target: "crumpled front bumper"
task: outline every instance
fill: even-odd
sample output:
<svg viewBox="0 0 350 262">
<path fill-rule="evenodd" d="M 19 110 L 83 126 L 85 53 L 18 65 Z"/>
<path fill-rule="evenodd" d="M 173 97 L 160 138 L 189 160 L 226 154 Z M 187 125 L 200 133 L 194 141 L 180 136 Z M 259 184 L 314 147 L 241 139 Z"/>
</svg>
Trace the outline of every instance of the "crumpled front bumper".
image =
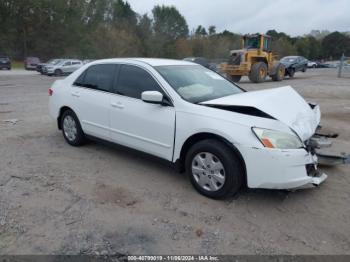
<svg viewBox="0 0 350 262">
<path fill-rule="evenodd" d="M 327 175 L 318 171 L 317 166 L 317 156 L 303 149 L 283 150 L 277 149 L 255 148 L 247 146 L 238 146 L 246 164 L 247 178 L 247 183 L 248 187 L 253 188 L 278 189 L 289 189 L 304 188 L 318 186 L 327 179 Z"/>
</svg>

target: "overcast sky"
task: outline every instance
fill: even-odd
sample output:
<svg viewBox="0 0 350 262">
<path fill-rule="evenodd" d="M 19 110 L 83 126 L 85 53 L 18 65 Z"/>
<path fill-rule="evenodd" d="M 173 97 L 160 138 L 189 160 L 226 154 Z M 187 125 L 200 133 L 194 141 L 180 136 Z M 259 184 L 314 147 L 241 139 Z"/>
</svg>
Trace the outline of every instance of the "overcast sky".
<svg viewBox="0 0 350 262">
<path fill-rule="evenodd" d="M 302 35 L 308 33 L 313 29 L 335 31 L 350 31 L 350 0 L 127 0 L 131 5 L 134 11 L 140 14 L 146 13 L 150 14 L 154 5 L 174 5 L 186 19 L 190 29 L 194 28 L 201 24 L 207 28 L 210 25 L 216 25 L 218 31 L 227 30 L 238 33 L 254 33 L 258 32 L 263 33 L 270 29 L 274 29 L 285 32 L 293 36 L 298 35 Z"/>
</svg>

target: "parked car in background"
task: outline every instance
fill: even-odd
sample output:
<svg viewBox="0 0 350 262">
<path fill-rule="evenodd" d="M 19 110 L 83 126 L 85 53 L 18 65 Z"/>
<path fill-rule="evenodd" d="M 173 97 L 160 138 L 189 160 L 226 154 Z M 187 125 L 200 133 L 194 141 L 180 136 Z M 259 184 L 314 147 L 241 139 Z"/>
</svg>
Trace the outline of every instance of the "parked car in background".
<svg viewBox="0 0 350 262">
<path fill-rule="evenodd" d="M 62 60 L 58 63 L 46 65 L 44 68 L 45 74 L 49 76 L 55 75 L 56 76 L 60 76 L 69 74 L 80 68 L 82 65 L 83 67 L 83 63 L 81 60 L 69 59 L 65 59 L 63 60 Z"/>
<path fill-rule="evenodd" d="M 56 81 L 49 90 L 49 112 L 68 143 L 73 146 L 82 145 L 87 136 L 99 138 L 145 152 L 175 163 L 181 171 L 185 171 L 193 185 L 201 194 L 213 198 L 220 198 L 234 194 L 245 184 L 251 188 L 290 189 L 299 187 L 319 185 L 328 177 L 317 169 L 317 158 L 312 147 L 306 146 L 315 133 L 320 121 L 320 110 L 318 105 L 309 105 L 292 87 L 288 87 L 247 92 L 218 74 L 200 65 L 186 61 L 161 59 L 133 58 L 131 59 L 106 59 L 87 64 L 66 78 Z"/>
<path fill-rule="evenodd" d="M 316 68 L 330 68 L 335 67 L 333 66 L 328 63 L 320 62 L 316 62 Z"/>
<path fill-rule="evenodd" d="M 42 74 L 44 74 L 45 67 L 44 69 L 44 67 L 51 64 L 56 64 L 60 62 L 60 61 L 64 59 L 51 59 L 45 63 L 39 63 L 37 66 L 36 70 Z"/>
<path fill-rule="evenodd" d="M 285 75 L 287 75 L 290 77 L 294 77 L 294 74 L 299 71 L 304 72 L 306 72 L 307 68 L 308 60 L 305 58 L 301 56 L 285 56 L 287 57 L 283 57 L 280 61 L 285 67 Z"/>
<path fill-rule="evenodd" d="M 38 65 L 39 63 L 40 65 L 40 59 L 37 57 L 28 57 L 26 58 L 25 58 L 24 62 L 24 66 L 26 70 L 36 70 Z"/>
<path fill-rule="evenodd" d="M 9 57 L 7 56 L 1 56 L 0 54 L 0 69 L 4 69 L 11 70 L 11 61 Z"/>
<path fill-rule="evenodd" d="M 309 68 L 317 68 L 317 62 L 312 61 L 308 61 L 307 66 Z"/>
<path fill-rule="evenodd" d="M 84 65 L 91 62 L 96 61 L 92 59 L 86 59 L 82 61 Z"/>
<path fill-rule="evenodd" d="M 206 58 L 202 57 L 188 57 L 183 59 L 185 61 L 187 61 L 195 63 L 201 65 L 214 71 L 217 72 L 219 71 L 217 65 L 214 63 L 210 63 Z"/>
</svg>

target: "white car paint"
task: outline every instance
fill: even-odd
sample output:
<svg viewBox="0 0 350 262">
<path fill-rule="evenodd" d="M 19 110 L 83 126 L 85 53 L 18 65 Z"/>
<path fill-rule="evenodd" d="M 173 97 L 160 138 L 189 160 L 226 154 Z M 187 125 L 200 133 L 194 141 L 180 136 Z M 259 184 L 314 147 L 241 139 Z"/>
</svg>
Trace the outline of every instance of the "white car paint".
<svg viewBox="0 0 350 262">
<path fill-rule="evenodd" d="M 162 65 L 178 65 L 199 66 L 190 62 L 176 60 L 158 59 L 138 59 L 111 59 L 95 61 L 82 67 L 63 80 L 58 80 L 52 85 L 53 94 L 50 98 L 49 107 L 51 116 L 57 121 L 62 107 L 68 106 L 75 112 L 81 123 L 84 133 L 149 153 L 175 163 L 180 158 L 183 145 L 191 136 L 201 133 L 208 133 L 218 135 L 236 147 L 245 162 L 248 187 L 253 188 L 288 189 L 321 184 L 327 177 L 324 173 L 319 177 L 308 176 L 305 164 L 317 164 L 317 157 L 303 148 L 293 149 L 285 149 L 267 148 L 260 142 L 252 131 L 252 126 L 279 131 L 293 135 L 297 133 L 302 141 L 311 137 L 320 121 L 320 113 L 318 105 L 312 110 L 299 94 L 290 87 L 286 87 L 268 90 L 244 93 L 213 100 L 200 104 L 195 104 L 185 101 L 179 95 L 158 72 L 154 67 Z M 72 84 L 86 68 L 97 64 L 131 64 L 142 68 L 152 75 L 172 101 L 173 107 L 147 103 L 142 100 L 115 94 L 76 87 Z M 274 119 L 260 117 L 209 107 L 204 104 L 253 106 L 274 117 Z"/>
<path fill-rule="evenodd" d="M 316 67 L 317 67 L 317 63 L 312 61 L 308 61 L 307 67 L 308 66 L 309 68 Z"/>
<path fill-rule="evenodd" d="M 257 108 L 275 118 L 293 129 L 299 136 L 304 141 L 311 137 L 315 133 L 316 129 L 320 122 L 320 111 L 317 105 L 313 110 L 306 101 L 290 86 L 284 87 L 265 90 L 247 92 L 204 102 L 201 104 L 214 105 L 225 105 L 227 106 L 232 105 L 249 106 Z"/>
</svg>

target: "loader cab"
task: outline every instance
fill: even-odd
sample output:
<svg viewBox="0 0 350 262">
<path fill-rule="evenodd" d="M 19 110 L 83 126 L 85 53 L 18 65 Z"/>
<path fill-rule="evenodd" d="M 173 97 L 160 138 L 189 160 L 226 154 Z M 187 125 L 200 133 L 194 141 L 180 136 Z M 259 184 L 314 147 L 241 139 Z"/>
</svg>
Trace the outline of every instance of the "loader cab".
<svg viewBox="0 0 350 262">
<path fill-rule="evenodd" d="M 250 35 L 247 35 L 243 36 L 242 41 L 242 48 L 249 50 L 250 49 L 258 49 L 266 52 L 270 52 L 271 50 L 270 46 L 271 44 L 271 37 L 267 35 L 256 34 L 252 35 L 248 34 Z"/>
</svg>

